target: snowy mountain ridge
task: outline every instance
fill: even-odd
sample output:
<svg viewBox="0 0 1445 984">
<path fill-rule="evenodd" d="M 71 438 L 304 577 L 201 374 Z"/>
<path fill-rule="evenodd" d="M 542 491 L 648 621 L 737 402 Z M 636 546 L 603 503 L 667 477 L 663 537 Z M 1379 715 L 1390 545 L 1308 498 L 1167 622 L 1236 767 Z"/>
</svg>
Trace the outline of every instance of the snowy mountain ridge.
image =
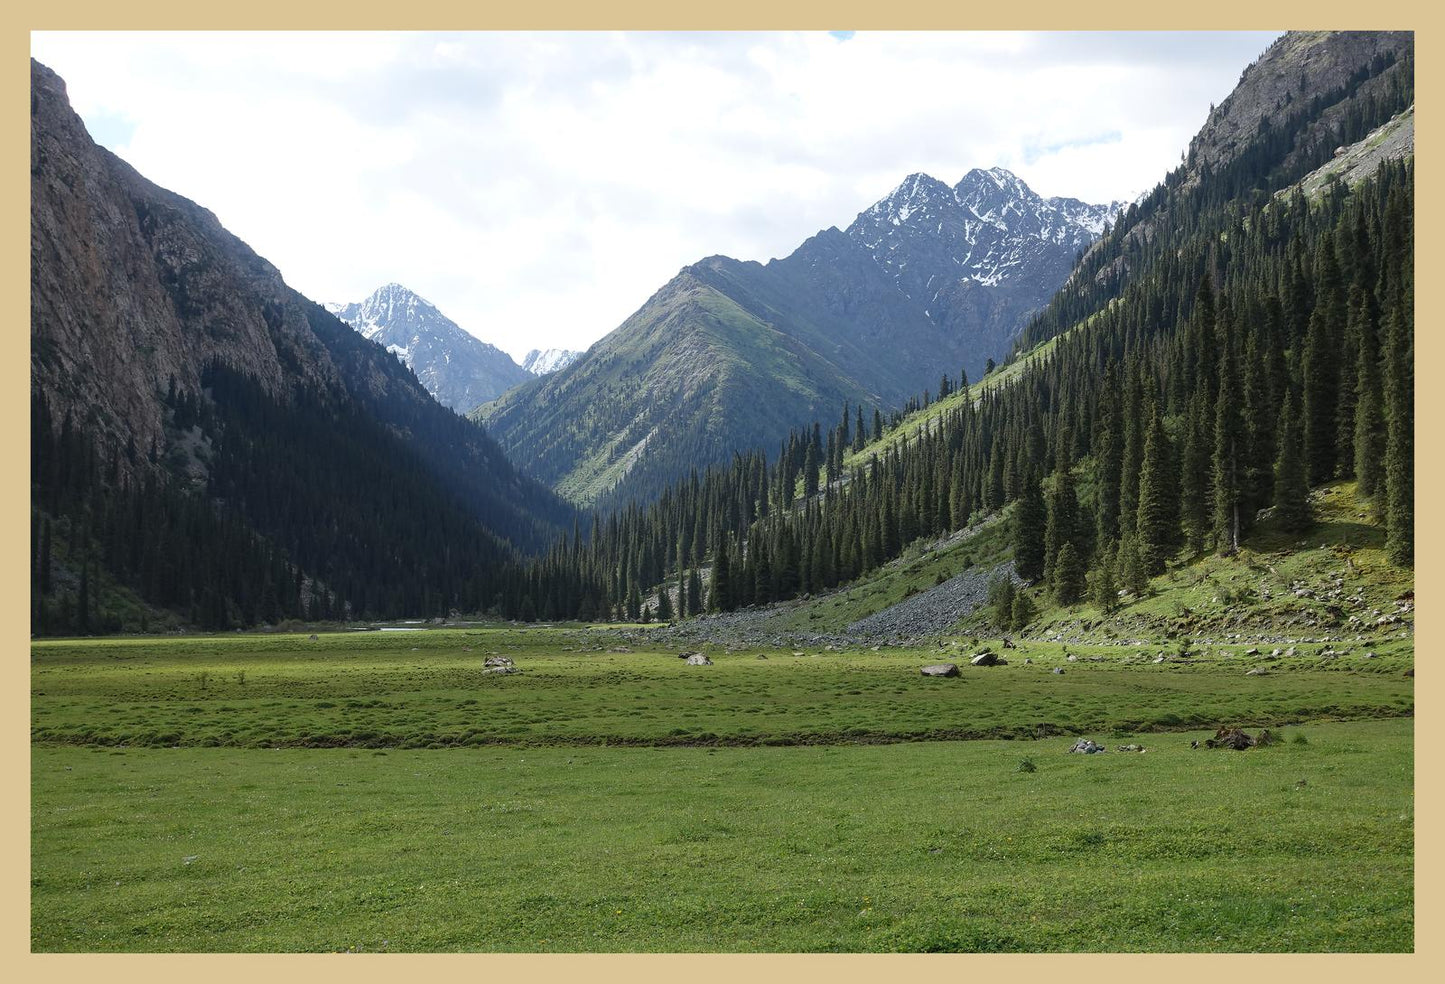
<svg viewBox="0 0 1445 984">
<path fill-rule="evenodd" d="M 523 369 L 535 376 L 544 376 L 565 368 L 582 356 L 583 352 L 559 348 L 549 348 L 544 350 L 532 349 L 526 354 L 521 363 Z"/>
<path fill-rule="evenodd" d="M 440 312 L 434 304 L 399 283 L 388 283 L 361 302 L 325 305 L 328 310 L 367 338 L 384 346 L 412 369 L 421 383 L 439 402 L 461 413 L 492 399 L 533 375 L 515 363 L 506 353 L 468 333 Z"/>
<path fill-rule="evenodd" d="M 1089 204 L 1073 198 L 1042 198 L 1018 177 L 1002 167 L 971 170 L 953 187 L 925 173 L 910 174 L 887 196 L 859 214 L 846 233 L 867 249 L 907 295 L 931 310 L 942 291 L 964 280 L 995 288 L 1019 275 L 1032 276 L 1039 262 L 1062 256 L 1068 262 L 1096 239 L 1116 220 L 1125 203 Z"/>
</svg>

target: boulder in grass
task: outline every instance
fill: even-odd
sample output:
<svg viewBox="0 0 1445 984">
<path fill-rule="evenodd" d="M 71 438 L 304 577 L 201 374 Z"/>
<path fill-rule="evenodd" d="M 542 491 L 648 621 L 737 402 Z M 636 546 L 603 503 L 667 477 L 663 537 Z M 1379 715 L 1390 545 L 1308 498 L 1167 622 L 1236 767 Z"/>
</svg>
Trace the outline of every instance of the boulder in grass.
<svg viewBox="0 0 1445 984">
<path fill-rule="evenodd" d="M 987 650 L 976 655 L 970 660 L 970 664 L 974 666 L 994 666 L 1007 665 L 1007 660 Z"/>
<path fill-rule="evenodd" d="M 483 665 L 489 668 L 506 667 L 510 667 L 514 666 L 514 662 L 510 657 L 502 656 L 488 656 Z"/>
<path fill-rule="evenodd" d="M 1208 739 L 1203 743 L 1210 748 L 1228 748 L 1236 750 L 1245 750 L 1256 746 L 1256 739 L 1237 727 L 1225 727 L 1218 730 L 1214 738 Z"/>
<path fill-rule="evenodd" d="M 1069 749 L 1069 753 L 1090 754 L 1095 754 L 1107 751 L 1105 747 L 1089 739 L 1081 738 Z"/>
<path fill-rule="evenodd" d="M 1139 752 L 1141 753 L 1146 751 L 1145 746 L 1138 744 L 1132 743 L 1129 744 L 1117 746 L 1117 751 L 1122 752 Z"/>
<path fill-rule="evenodd" d="M 921 675 L 928 677 L 956 677 L 961 674 L 957 665 L 952 663 L 928 665 L 921 668 Z"/>
<path fill-rule="evenodd" d="M 686 665 L 713 665 L 713 661 L 705 655 L 701 653 L 694 653 L 686 657 Z"/>
<path fill-rule="evenodd" d="M 504 675 L 518 672 L 514 666 L 507 665 L 503 666 L 493 666 L 484 669 L 483 674 L 499 674 Z"/>
<path fill-rule="evenodd" d="M 1065 670 L 1061 667 L 1054 667 L 1051 671 L 1052 674 L 1057 675 L 1065 675 Z"/>
</svg>

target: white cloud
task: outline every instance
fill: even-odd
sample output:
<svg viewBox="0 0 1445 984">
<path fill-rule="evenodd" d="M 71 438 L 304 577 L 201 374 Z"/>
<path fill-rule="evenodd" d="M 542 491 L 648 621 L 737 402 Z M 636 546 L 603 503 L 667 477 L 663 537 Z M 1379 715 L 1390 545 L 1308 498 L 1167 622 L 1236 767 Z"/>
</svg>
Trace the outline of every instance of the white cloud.
<svg viewBox="0 0 1445 984">
<path fill-rule="evenodd" d="M 1100 201 L 1133 198 L 1163 177 L 1204 117 L 1272 37 L 1267 34 L 1005 34 L 860 32 L 844 43 L 822 31 L 808 34 L 115 34 L 35 33 L 31 51 L 68 81 L 72 102 L 97 136 L 155 182 L 196 200 L 280 269 L 292 285 L 317 300 L 356 300 L 392 279 L 413 287 L 470 331 L 518 355 L 533 347 L 584 347 L 620 323 L 683 265 L 715 252 L 759 261 L 788 253 L 817 229 L 843 225 L 914 170 L 954 183 L 971 167 L 1008 166 L 1041 193 Z"/>
</svg>

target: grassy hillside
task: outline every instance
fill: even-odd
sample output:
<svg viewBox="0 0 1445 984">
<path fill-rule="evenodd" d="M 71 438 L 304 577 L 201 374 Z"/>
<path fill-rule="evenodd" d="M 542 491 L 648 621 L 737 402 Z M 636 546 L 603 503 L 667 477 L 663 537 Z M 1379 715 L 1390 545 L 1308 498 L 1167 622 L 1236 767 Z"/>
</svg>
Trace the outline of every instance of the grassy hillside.
<svg viewBox="0 0 1445 984">
<path fill-rule="evenodd" d="M 800 341 L 756 317 L 714 287 L 685 272 L 663 289 L 623 326 L 594 347 L 582 361 L 479 408 L 476 414 L 521 466 L 578 503 L 595 504 L 626 479 L 628 492 L 645 498 L 693 467 L 726 460 L 734 449 L 769 445 L 798 421 L 833 413 L 846 401 L 873 403 L 875 398 Z"/>
</svg>

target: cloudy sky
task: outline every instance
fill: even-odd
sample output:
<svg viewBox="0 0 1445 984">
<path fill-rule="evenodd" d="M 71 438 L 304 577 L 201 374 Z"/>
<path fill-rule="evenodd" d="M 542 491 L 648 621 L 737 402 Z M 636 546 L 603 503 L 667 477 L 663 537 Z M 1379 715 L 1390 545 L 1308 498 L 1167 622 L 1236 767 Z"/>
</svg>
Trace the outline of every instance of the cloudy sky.
<svg viewBox="0 0 1445 984">
<path fill-rule="evenodd" d="M 623 321 L 683 266 L 711 253 L 761 261 L 785 255 L 818 229 L 846 224 L 914 171 L 953 183 L 972 167 L 1008 167 L 1040 193 L 1100 202 L 1135 199 L 1173 166 L 1208 112 L 1274 37 L 1269 33 L 909 33 L 837 32 L 749 34 L 381 34 L 126 34 L 34 33 L 31 53 L 60 74 L 93 137 L 154 181 L 199 202 L 280 269 L 290 285 L 318 301 L 357 301 L 385 282 L 397 281 L 425 296 L 465 329 L 517 356 L 534 347 L 584 348 Z"/>
</svg>

